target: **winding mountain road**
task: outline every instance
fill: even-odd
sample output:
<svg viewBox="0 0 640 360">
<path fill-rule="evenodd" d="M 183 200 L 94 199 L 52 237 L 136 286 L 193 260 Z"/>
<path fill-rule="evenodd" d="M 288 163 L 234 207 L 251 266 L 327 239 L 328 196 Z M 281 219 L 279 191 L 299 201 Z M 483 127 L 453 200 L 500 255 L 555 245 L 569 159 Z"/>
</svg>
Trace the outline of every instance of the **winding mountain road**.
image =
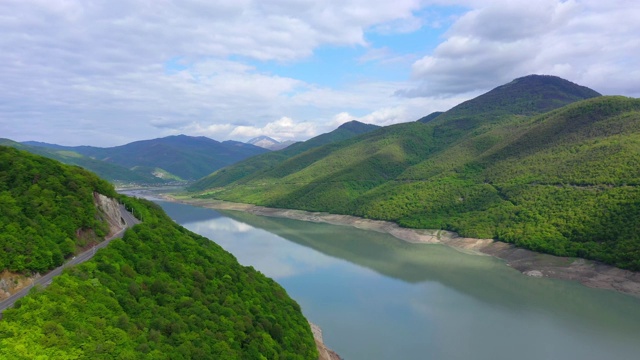
<svg viewBox="0 0 640 360">
<path fill-rule="evenodd" d="M 49 285 L 54 277 L 62 273 L 65 268 L 71 266 L 84 262 L 90 259 L 94 256 L 96 251 L 107 246 L 114 238 L 121 238 L 126 230 L 134 225 L 141 223 L 131 213 L 127 211 L 123 205 L 120 205 L 121 216 L 126 226 L 122 230 L 107 238 L 102 242 L 83 252 L 77 255 L 63 264 L 63 265 L 53 270 L 39 278 L 32 281 L 32 284 L 24 288 L 12 295 L 8 298 L 0 302 L 0 319 L 2 316 L 2 312 L 7 308 L 12 306 L 19 299 L 23 297 L 36 285 L 41 285 L 45 287 Z"/>
</svg>

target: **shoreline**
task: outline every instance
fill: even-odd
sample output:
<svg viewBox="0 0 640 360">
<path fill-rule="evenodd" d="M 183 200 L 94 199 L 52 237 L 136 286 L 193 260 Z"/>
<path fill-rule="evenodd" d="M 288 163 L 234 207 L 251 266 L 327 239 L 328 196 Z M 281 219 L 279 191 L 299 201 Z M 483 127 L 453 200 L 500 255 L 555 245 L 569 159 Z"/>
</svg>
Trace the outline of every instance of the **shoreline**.
<svg viewBox="0 0 640 360">
<path fill-rule="evenodd" d="M 577 281 L 588 287 L 611 290 L 640 298 L 640 273 L 625 270 L 586 259 L 554 256 L 520 248 L 510 244 L 489 239 L 462 238 L 456 233 L 444 230 L 415 229 L 403 228 L 393 222 L 367 219 L 349 215 L 343 215 L 287 209 L 270 208 L 256 205 L 230 202 L 211 199 L 178 198 L 163 193 L 161 197 L 169 201 L 213 209 L 242 211 L 256 215 L 286 218 L 298 220 L 348 226 L 385 233 L 407 242 L 421 244 L 442 244 L 469 254 L 491 256 L 504 260 L 507 265 L 528 276 Z"/>
<path fill-rule="evenodd" d="M 327 347 L 323 341 L 322 330 L 319 326 L 309 321 L 309 324 L 311 328 L 312 332 L 319 354 L 318 360 L 343 360 L 340 356 L 332 350 Z"/>
</svg>

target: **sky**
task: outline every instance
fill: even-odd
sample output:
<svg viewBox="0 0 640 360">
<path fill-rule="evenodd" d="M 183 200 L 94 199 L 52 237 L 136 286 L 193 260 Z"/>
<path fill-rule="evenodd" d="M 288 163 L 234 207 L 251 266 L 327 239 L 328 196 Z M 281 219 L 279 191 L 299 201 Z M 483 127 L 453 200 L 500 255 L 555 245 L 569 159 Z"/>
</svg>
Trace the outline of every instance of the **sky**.
<svg viewBox="0 0 640 360">
<path fill-rule="evenodd" d="M 607 95 L 640 96 L 640 2 L 636 0 L 453 0 L 449 1 L 411 0 L 179 0 L 0 0 L 0 137 L 20 141 L 34 140 L 65 145 L 117 146 L 134 141 L 181 134 L 242 142 L 263 134 L 279 140 L 303 140 L 332 130 L 347 121 L 356 120 L 381 126 L 416 120 L 434 111 L 442 111 L 521 76 L 532 74 L 556 75 Z"/>
</svg>

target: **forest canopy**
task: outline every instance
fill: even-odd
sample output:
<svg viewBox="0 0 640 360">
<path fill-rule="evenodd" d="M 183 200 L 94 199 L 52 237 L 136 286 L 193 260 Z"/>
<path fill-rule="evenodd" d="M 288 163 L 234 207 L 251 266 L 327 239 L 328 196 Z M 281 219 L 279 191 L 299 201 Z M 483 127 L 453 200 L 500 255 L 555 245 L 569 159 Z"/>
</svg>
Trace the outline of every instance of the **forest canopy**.
<svg viewBox="0 0 640 360">
<path fill-rule="evenodd" d="M 4 146 L 0 146 L 0 270 L 6 269 L 13 272 L 44 272 L 60 265 L 79 248 L 85 246 L 90 241 L 101 241 L 108 232 L 108 224 L 100 218 L 99 213 L 94 204 L 94 192 L 112 197 L 117 196 L 112 185 L 80 167 L 64 165 L 56 161 Z"/>
<path fill-rule="evenodd" d="M 405 227 L 453 230 L 466 237 L 491 238 L 515 244 L 522 247 L 555 255 L 593 259 L 627 269 L 640 271 L 640 100 L 621 97 L 602 96 L 573 103 L 542 114 L 530 115 L 508 101 L 513 94 L 505 97 L 491 96 L 494 100 L 504 98 L 507 105 L 479 103 L 464 104 L 427 122 L 404 123 L 385 127 L 349 140 L 310 150 L 284 162 L 266 172 L 246 174 L 243 178 L 227 183 L 222 171 L 213 174 L 207 181 L 217 186 L 194 192 L 194 196 L 267 206 L 354 215 L 374 219 L 393 221 Z M 524 97 L 517 104 L 529 104 Z"/>
<path fill-rule="evenodd" d="M 93 259 L 74 267 L 68 268 L 45 289 L 36 287 L 25 297 L 3 312 L 0 324 L 0 359 L 317 359 L 318 355 L 310 328 L 297 303 L 289 297 L 282 287 L 251 267 L 241 266 L 234 257 L 212 241 L 189 231 L 174 222 L 153 202 L 117 195 L 109 184 L 82 170 L 12 149 L 0 148 L 3 205 L 3 226 L 14 226 L 18 238 L 24 230 L 27 234 L 39 234 L 34 228 L 42 224 L 42 242 L 30 246 L 26 258 L 35 253 L 50 251 L 46 232 L 57 228 L 59 220 L 72 217 L 59 231 L 96 225 L 95 208 L 92 202 L 92 192 L 96 191 L 116 197 L 143 222 L 128 230 L 122 239 L 115 239 L 105 248 L 98 251 Z M 40 197 L 36 191 L 51 193 Z"/>
</svg>

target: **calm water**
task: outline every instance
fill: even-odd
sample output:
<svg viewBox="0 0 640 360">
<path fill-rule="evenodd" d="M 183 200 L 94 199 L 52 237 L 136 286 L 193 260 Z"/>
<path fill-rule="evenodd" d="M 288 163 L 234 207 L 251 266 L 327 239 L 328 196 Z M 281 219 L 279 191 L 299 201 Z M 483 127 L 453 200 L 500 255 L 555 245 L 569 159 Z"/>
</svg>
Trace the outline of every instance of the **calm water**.
<svg viewBox="0 0 640 360">
<path fill-rule="evenodd" d="M 252 266 L 278 281 L 302 307 L 305 315 L 323 328 L 325 342 L 347 360 L 404 359 L 640 359 L 640 299 L 607 291 L 590 289 L 571 282 L 526 277 L 493 258 L 467 255 L 443 246 L 409 244 L 384 234 L 346 227 L 256 216 L 240 212 L 225 212 L 159 201 L 166 212 L 176 221 L 191 230 L 213 240 L 235 255 L 242 264 Z"/>
</svg>

